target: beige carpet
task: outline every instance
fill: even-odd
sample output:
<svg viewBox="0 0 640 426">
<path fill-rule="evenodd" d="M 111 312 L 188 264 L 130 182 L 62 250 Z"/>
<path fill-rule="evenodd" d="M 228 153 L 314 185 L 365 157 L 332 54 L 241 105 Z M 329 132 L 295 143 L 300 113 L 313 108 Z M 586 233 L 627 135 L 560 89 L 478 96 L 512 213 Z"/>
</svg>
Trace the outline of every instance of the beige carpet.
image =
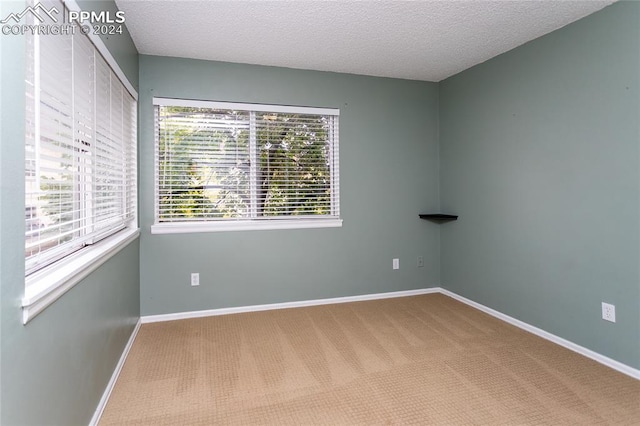
<svg viewBox="0 0 640 426">
<path fill-rule="evenodd" d="M 640 382 L 554 344 L 523 331 L 440 294 L 411 297 L 222 316 L 149 324 L 142 326 L 101 419 L 100 425 L 249 424 L 367 424 L 577 424 L 640 424 Z"/>
</svg>

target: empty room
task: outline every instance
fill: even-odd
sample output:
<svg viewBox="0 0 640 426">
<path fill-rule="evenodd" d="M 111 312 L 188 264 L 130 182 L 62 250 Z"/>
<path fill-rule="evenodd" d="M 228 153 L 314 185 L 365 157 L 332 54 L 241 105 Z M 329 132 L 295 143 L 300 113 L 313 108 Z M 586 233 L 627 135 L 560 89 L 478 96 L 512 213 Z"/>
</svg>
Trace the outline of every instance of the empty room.
<svg viewBox="0 0 640 426">
<path fill-rule="evenodd" d="M 0 5 L 0 419 L 1 425 L 426 424 L 640 424 L 640 1 L 544 1 L 331 1 L 1 0 Z"/>
</svg>

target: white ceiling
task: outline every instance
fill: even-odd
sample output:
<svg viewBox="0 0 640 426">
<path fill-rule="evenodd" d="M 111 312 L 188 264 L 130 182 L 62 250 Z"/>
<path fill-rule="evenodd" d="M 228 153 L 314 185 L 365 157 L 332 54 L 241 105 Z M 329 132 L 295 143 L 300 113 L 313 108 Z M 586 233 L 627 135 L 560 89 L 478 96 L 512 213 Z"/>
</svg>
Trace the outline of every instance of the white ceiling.
<svg viewBox="0 0 640 426">
<path fill-rule="evenodd" d="M 479 0 L 402 1 L 396 0 L 363 1 L 281 0 L 228 0 L 206 1 L 180 0 L 116 0 L 117 5 L 125 14 L 126 24 L 140 53 L 145 54 L 223 61 L 431 81 L 439 81 L 588 15 L 614 2 L 614 0 L 583 0 L 509 1 Z"/>
</svg>

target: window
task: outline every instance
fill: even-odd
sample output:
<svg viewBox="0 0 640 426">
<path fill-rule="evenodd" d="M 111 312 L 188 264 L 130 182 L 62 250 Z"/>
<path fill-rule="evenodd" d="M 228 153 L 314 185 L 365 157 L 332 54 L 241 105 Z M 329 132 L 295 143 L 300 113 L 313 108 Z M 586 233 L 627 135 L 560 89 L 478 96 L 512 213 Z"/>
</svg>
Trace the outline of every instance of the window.
<svg viewBox="0 0 640 426">
<path fill-rule="evenodd" d="M 339 203 L 338 140 L 338 110 L 330 109 L 180 100 L 154 98 L 156 130 L 156 221 L 151 230 L 155 233 L 188 232 L 224 230 L 340 226 Z"/>
<path fill-rule="evenodd" d="M 51 291 L 50 286 L 32 277 L 44 269 L 51 276 L 49 267 L 69 261 L 69 256 L 87 250 L 120 231 L 136 227 L 136 108 L 135 92 L 129 90 L 105 59 L 90 39 L 79 31 L 73 33 L 45 35 L 26 33 L 27 44 L 25 177 L 26 201 L 25 266 L 27 278 L 25 294 L 26 304 L 36 296 Z M 59 1 L 41 1 L 47 9 L 55 7 L 62 12 L 64 5 Z"/>
</svg>

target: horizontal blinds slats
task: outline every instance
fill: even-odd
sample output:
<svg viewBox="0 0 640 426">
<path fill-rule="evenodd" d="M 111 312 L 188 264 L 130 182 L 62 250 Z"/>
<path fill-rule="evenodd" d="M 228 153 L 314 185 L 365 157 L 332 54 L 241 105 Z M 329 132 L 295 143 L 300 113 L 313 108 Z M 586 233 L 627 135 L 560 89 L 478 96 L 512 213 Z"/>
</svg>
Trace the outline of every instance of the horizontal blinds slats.
<svg viewBox="0 0 640 426">
<path fill-rule="evenodd" d="M 280 112 L 227 110 L 186 105 L 174 106 L 168 104 L 156 106 L 156 222 L 240 219 L 263 220 L 277 218 L 338 217 L 337 157 L 331 153 L 338 148 L 332 146 L 337 127 L 337 116 Z"/>
<path fill-rule="evenodd" d="M 25 265 L 28 274 L 120 230 L 135 218 L 136 194 L 136 102 L 87 37 L 79 33 L 71 35 L 39 35 L 27 34 L 26 112 L 25 167 L 26 199 Z M 45 0 L 48 7 L 65 8 L 59 0 Z"/>
</svg>

